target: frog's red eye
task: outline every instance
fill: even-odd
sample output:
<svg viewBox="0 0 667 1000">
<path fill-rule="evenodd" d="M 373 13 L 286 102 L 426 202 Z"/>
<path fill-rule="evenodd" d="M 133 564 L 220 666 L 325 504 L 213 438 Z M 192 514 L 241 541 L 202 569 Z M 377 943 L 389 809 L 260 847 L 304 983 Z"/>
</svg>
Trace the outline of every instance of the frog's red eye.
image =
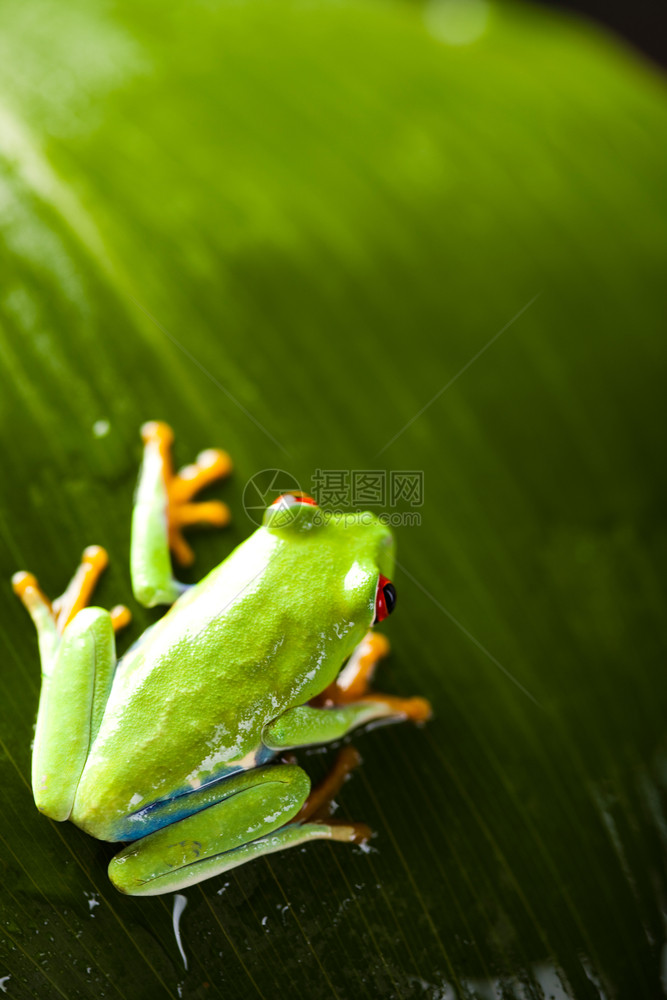
<svg viewBox="0 0 667 1000">
<path fill-rule="evenodd" d="M 314 506 L 318 506 L 317 501 L 303 492 L 296 491 L 283 494 L 276 498 L 270 505 L 270 507 L 280 505 L 284 507 L 293 505 L 297 503 L 301 503 Z"/>
<path fill-rule="evenodd" d="M 396 590 L 393 584 L 387 578 L 380 574 L 376 593 L 375 614 L 375 618 L 373 624 L 380 622 L 393 612 L 397 599 Z"/>
</svg>

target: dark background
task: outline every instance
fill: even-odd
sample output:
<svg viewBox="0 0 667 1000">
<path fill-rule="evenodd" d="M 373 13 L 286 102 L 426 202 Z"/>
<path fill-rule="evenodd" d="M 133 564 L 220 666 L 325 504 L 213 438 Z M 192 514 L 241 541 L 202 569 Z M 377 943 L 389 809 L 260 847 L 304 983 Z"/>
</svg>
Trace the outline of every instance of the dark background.
<svg viewBox="0 0 667 1000">
<path fill-rule="evenodd" d="M 665 30 L 665 4 L 643 0 L 645 2 L 609 3 L 604 0 L 569 0 L 565 2 L 544 0 L 543 5 L 556 9 L 573 11 L 587 16 L 609 27 L 661 65 L 667 65 L 667 34 Z"/>
</svg>

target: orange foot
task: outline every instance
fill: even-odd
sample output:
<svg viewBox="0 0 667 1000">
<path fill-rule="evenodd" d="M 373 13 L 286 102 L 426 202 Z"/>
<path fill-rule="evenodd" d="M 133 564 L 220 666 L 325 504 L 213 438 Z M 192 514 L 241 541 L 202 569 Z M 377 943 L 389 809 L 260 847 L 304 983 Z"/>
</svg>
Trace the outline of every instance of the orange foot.
<svg viewBox="0 0 667 1000">
<path fill-rule="evenodd" d="M 371 835 L 371 830 L 366 824 L 332 819 L 331 814 L 334 808 L 333 799 L 349 776 L 351 771 L 361 764 L 361 757 L 353 746 L 347 746 L 340 750 L 329 774 L 314 788 L 292 822 L 322 822 L 332 827 L 340 826 L 345 829 L 345 841 L 359 843 L 367 842 Z"/>
<path fill-rule="evenodd" d="M 194 560 L 194 552 L 184 537 L 183 528 L 195 525 L 208 525 L 222 527 L 229 523 L 231 515 L 228 506 L 220 501 L 191 502 L 196 493 L 213 482 L 228 475 L 232 467 L 231 459 L 225 451 L 218 449 L 208 449 L 198 455 L 195 463 L 184 467 L 179 472 L 174 472 L 171 451 L 174 436 L 170 425 L 160 421 L 152 421 L 142 425 L 141 432 L 145 445 L 154 445 L 158 452 L 167 495 L 167 509 L 169 546 L 177 561 L 182 565 L 191 565 Z"/>
<path fill-rule="evenodd" d="M 430 704 L 426 699 L 419 697 L 403 698 L 372 691 L 370 687 L 378 662 L 388 654 L 390 649 L 389 643 L 384 635 L 369 631 L 347 662 L 334 682 L 317 697 L 311 701 L 312 706 L 325 708 L 356 702 L 371 701 L 384 703 L 394 710 L 397 715 L 402 715 L 417 723 L 422 723 L 429 719 L 432 713 Z"/>
<path fill-rule="evenodd" d="M 17 572 L 12 579 L 13 589 L 33 618 L 43 616 L 46 611 L 60 635 L 79 610 L 87 606 L 101 574 L 108 565 L 108 556 L 106 550 L 99 546 L 89 546 L 84 550 L 81 561 L 63 594 L 51 602 L 41 589 L 35 576 L 28 572 Z M 128 608 L 119 604 L 110 611 L 113 628 L 116 632 L 131 622 L 131 614 Z"/>
</svg>

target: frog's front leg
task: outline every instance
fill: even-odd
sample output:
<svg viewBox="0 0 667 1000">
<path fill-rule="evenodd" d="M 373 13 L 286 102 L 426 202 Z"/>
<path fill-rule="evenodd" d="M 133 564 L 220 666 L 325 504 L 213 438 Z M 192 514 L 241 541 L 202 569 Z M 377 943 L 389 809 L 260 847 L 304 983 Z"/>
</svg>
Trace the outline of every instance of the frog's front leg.
<svg viewBox="0 0 667 1000">
<path fill-rule="evenodd" d="M 40 651 L 42 682 L 32 758 L 32 788 L 37 807 L 51 818 L 62 821 L 69 818 L 80 778 L 93 740 L 100 726 L 112 681 L 116 661 L 114 632 L 129 622 L 131 613 L 121 605 L 111 611 L 85 607 L 99 576 L 108 563 L 106 551 L 97 545 L 84 550 L 80 565 L 63 595 L 52 602 L 45 596 L 32 573 L 16 573 L 12 580 L 14 589 L 31 615 L 37 629 Z"/>
<path fill-rule="evenodd" d="M 109 877 L 120 891 L 133 895 L 155 895 L 179 890 L 242 864 L 252 859 L 315 839 L 337 840 L 353 843 L 368 836 L 367 828 L 352 824 L 309 820 L 324 813 L 323 795 L 315 793 L 309 797 L 310 782 L 306 773 L 294 764 L 277 764 L 251 770 L 188 794 L 193 809 L 192 813 L 128 845 L 109 864 Z M 340 779 L 327 779 L 324 799 L 335 791 L 356 761 L 337 767 Z"/>
<path fill-rule="evenodd" d="M 379 659 L 389 652 L 389 644 L 385 637 L 377 633 L 369 632 L 357 648 L 335 681 L 308 704 L 290 709 L 266 726 L 262 738 L 265 745 L 275 751 L 340 739 L 353 729 L 381 718 L 408 719 L 417 722 L 425 722 L 431 715 L 430 703 L 422 697 L 402 698 L 370 690 L 370 682 Z"/>
<path fill-rule="evenodd" d="M 133 510 L 131 550 L 131 572 L 133 591 L 138 601 L 146 607 L 173 603 L 186 587 L 174 578 L 171 564 L 170 551 L 181 565 L 191 565 L 195 555 L 183 535 L 183 528 L 197 524 L 223 526 L 229 522 L 230 512 L 226 504 L 218 501 L 191 502 L 197 492 L 214 481 L 227 475 L 231 468 L 231 460 L 225 451 L 212 449 L 202 452 L 193 464 L 174 473 L 171 455 L 173 432 L 165 422 L 153 421 L 143 425 L 144 456 Z"/>
</svg>

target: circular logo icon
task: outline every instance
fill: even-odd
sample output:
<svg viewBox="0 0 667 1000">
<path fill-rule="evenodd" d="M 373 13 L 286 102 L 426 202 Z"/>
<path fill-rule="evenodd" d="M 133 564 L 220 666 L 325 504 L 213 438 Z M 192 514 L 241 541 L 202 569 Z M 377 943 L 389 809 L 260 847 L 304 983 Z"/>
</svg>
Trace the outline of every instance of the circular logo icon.
<svg viewBox="0 0 667 1000">
<path fill-rule="evenodd" d="M 294 476 L 284 470 L 275 468 L 262 470 L 251 477 L 247 482 L 244 489 L 242 499 L 244 509 L 248 517 L 257 525 L 261 525 L 264 513 L 267 507 L 283 494 L 300 492 L 300 487 Z"/>
</svg>

